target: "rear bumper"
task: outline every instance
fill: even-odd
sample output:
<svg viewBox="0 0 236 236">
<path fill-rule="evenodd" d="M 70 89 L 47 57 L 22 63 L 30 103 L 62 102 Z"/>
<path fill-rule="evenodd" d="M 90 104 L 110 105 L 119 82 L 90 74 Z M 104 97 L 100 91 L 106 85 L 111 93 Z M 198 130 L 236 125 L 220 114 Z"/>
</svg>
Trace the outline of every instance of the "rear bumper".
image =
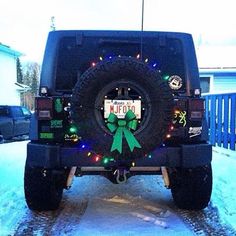
<svg viewBox="0 0 236 236">
<path fill-rule="evenodd" d="M 88 152 L 84 150 L 85 151 L 80 151 L 75 147 L 62 147 L 58 145 L 51 145 L 41 144 L 29 142 L 27 146 L 27 165 L 32 167 L 55 168 L 69 167 L 73 166 L 82 167 L 102 167 L 102 164 L 99 162 L 95 162 L 91 156 L 88 157 Z M 183 167 L 187 168 L 200 166 L 205 165 L 210 163 L 212 159 L 212 146 L 209 144 L 193 144 L 189 145 L 182 145 L 178 147 L 165 147 L 159 148 L 152 152 L 151 158 L 145 157 L 135 160 L 135 167 L 156 167 L 160 166 L 173 167 Z"/>
</svg>

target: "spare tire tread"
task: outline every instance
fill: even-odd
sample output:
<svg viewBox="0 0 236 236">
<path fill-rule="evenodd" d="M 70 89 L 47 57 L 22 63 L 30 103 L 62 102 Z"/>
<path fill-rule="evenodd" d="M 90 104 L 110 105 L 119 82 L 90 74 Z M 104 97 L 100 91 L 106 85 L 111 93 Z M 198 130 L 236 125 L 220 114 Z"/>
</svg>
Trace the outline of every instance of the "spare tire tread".
<svg viewBox="0 0 236 236">
<path fill-rule="evenodd" d="M 131 153 L 125 141 L 124 144 L 123 153 L 126 158 L 135 158 L 142 157 L 156 148 L 163 142 L 169 127 L 169 125 L 173 117 L 173 96 L 170 89 L 165 81 L 161 77 L 159 72 L 150 68 L 144 63 L 133 58 L 121 57 L 99 63 L 94 67 L 89 68 L 80 78 L 76 84 L 73 91 L 72 102 L 72 118 L 78 125 L 80 131 L 79 135 L 86 141 L 91 143 L 92 147 L 95 151 L 97 153 L 109 154 L 113 138 L 113 134 L 106 132 L 99 126 L 94 114 L 94 110 L 98 109 L 95 105 L 95 101 L 99 94 L 99 93 L 106 85 L 115 81 L 121 81 L 125 80 L 138 85 L 142 88 L 150 99 L 147 105 L 151 107 L 150 123 L 143 130 L 135 135 L 136 139 L 140 142 L 142 149 L 136 149 Z"/>
</svg>

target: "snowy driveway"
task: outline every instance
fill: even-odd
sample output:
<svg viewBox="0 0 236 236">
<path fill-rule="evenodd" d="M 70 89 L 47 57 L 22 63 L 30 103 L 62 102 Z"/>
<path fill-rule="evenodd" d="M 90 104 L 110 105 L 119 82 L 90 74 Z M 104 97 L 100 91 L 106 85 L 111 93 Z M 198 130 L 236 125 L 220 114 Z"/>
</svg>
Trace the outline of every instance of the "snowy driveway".
<svg viewBox="0 0 236 236">
<path fill-rule="evenodd" d="M 28 209 L 24 200 L 23 185 L 23 175 L 27 141 L 4 144 L 0 144 L 0 236 L 4 235 L 110 235 L 151 235 L 235 235 L 236 225 L 236 195 L 235 191 L 236 175 L 234 175 L 236 168 L 236 157 L 235 152 L 228 152 L 221 153 L 223 149 L 215 148 L 213 154 L 214 185 L 212 199 L 209 207 L 202 211 L 196 212 L 181 211 L 176 208 L 173 203 L 170 191 L 164 188 L 161 176 L 138 176 L 130 178 L 126 184 L 119 185 L 115 185 L 111 183 L 105 178 L 97 176 L 86 176 L 74 179 L 74 183 L 69 191 L 65 190 L 63 200 L 59 210 L 52 212 L 32 212 Z"/>
</svg>

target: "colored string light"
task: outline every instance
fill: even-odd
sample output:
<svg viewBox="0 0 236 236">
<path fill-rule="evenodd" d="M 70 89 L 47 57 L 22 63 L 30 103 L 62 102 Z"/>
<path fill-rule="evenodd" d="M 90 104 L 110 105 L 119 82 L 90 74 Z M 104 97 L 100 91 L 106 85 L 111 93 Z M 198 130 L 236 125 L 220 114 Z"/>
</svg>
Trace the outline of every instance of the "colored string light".
<svg viewBox="0 0 236 236">
<path fill-rule="evenodd" d="M 165 80 L 167 80 L 171 77 L 168 75 L 164 75 L 163 78 Z"/>
<path fill-rule="evenodd" d="M 95 156 L 95 160 L 96 162 L 100 161 L 100 156 L 98 155 Z"/>
<path fill-rule="evenodd" d="M 87 156 L 89 156 L 87 157 L 91 156 L 91 152 L 88 152 Z"/>
<path fill-rule="evenodd" d="M 155 63 L 151 66 L 156 67 L 157 65 L 157 63 Z"/>
<path fill-rule="evenodd" d="M 72 134 L 77 133 L 77 127 L 74 125 L 73 125 L 69 128 L 69 132 Z"/>
</svg>

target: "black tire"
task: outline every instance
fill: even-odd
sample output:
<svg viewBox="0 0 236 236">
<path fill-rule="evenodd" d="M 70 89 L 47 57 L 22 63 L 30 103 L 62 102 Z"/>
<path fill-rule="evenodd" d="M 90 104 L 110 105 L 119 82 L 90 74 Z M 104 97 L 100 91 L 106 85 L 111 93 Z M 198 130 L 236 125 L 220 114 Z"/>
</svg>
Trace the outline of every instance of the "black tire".
<svg viewBox="0 0 236 236">
<path fill-rule="evenodd" d="M 210 164 L 205 166 L 188 169 L 184 168 L 179 168 L 169 169 L 170 185 L 171 190 L 174 202 L 175 202 L 176 206 L 182 209 L 191 210 L 199 210 L 203 209 L 207 206 L 209 202 L 211 197 L 212 187 L 212 169 Z"/>
<path fill-rule="evenodd" d="M 52 170 L 46 170 L 39 168 L 32 168 L 27 166 L 25 167 L 24 182 L 24 187 L 26 203 L 31 210 L 42 211 L 56 210 L 59 206 L 60 202 L 61 202 L 64 184 L 64 175 L 57 175 L 53 174 Z"/>
<path fill-rule="evenodd" d="M 134 133 L 135 137 L 141 145 L 142 149 L 136 148 L 131 152 L 126 142 L 123 142 L 123 150 L 122 154 L 125 159 L 142 157 L 156 148 L 161 144 L 165 138 L 169 128 L 172 117 L 173 103 L 173 97 L 168 85 L 161 77 L 159 72 L 151 68 L 144 63 L 133 58 L 124 57 L 116 58 L 99 63 L 94 67 L 89 68 L 81 77 L 76 84 L 72 96 L 72 118 L 78 126 L 79 134 L 84 142 L 90 146 L 90 150 L 105 155 L 110 155 L 110 150 L 113 139 L 113 134 L 108 130 L 100 109 L 103 105 L 104 99 L 108 91 L 120 86 L 127 86 L 138 92 L 142 98 L 142 103 L 145 107 L 145 111 L 141 123 L 138 128 Z M 119 156 L 119 152 L 114 151 L 111 156 Z"/>
<path fill-rule="evenodd" d="M 4 141 L 3 135 L 0 134 L 0 144 L 5 142 Z"/>
</svg>

